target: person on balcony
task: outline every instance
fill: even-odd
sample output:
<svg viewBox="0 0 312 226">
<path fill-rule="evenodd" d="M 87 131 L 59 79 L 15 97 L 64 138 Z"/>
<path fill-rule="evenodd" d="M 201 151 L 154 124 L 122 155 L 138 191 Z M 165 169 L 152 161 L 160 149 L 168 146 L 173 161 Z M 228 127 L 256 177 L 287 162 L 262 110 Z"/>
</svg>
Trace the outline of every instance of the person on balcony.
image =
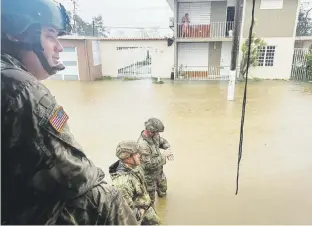
<svg viewBox="0 0 312 226">
<path fill-rule="evenodd" d="M 182 19 L 182 37 L 184 37 L 188 36 L 189 24 L 190 22 L 189 15 L 187 12 L 184 17 Z"/>
</svg>

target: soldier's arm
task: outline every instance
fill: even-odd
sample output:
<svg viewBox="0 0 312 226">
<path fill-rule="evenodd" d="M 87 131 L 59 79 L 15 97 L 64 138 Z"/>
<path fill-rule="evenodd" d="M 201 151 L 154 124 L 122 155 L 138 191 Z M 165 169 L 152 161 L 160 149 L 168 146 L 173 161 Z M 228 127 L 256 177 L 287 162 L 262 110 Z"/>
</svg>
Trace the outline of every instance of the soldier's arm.
<svg viewBox="0 0 312 226">
<path fill-rule="evenodd" d="M 125 176 L 120 176 L 113 181 L 114 186 L 118 189 L 123 198 L 132 210 L 134 215 L 135 215 L 137 220 L 141 219 L 140 218 L 140 207 L 136 206 L 134 202 L 133 203 L 133 198 L 135 194 L 135 188 L 131 180 Z"/>
<path fill-rule="evenodd" d="M 139 225 L 139 224 L 133 211 L 128 204 L 121 193 L 116 193 L 115 197 L 112 200 L 108 216 L 104 224 L 107 225 Z"/>
<path fill-rule="evenodd" d="M 9 110 L 13 121 L 12 124 L 11 138 L 10 143 L 12 147 L 20 148 L 22 150 L 19 157 L 21 169 L 24 173 L 32 178 L 31 185 L 40 192 L 44 193 L 48 193 L 65 198 L 72 198 L 81 195 L 98 183 L 104 176 L 102 170 L 98 169 L 85 155 L 82 150 L 75 141 L 66 122 L 62 125 L 64 117 L 57 119 L 53 125 L 50 121 L 53 116 L 57 113 L 59 106 L 49 92 L 43 88 L 40 83 L 25 83 L 17 94 L 12 99 Z M 64 126 L 61 132 L 57 131 L 58 126 Z M 26 148 L 21 146 L 26 144 Z M 37 173 L 32 177 L 35 172 Z"/>
<path fill-rule="evenodd" d="M 159 148 L 166 150 L 166 149 L 170 148 L 170 145 L 168 141 L 164 138 L 160 137 Z"/>
<path fill-rule="evenodd" d="M 126 176 L 119 176 L 119 177 L 113 180 L 113 182 L 114 186 L 118 189 L 127 203 L 130 207 L 132 209 L 134 209 L 135 206 L 134 205 L 132 198 L 134 195 L 134 188 L 131 183 Z"/>
<path fill-rule="evenodd" d="M 161 166 L 165 164 L 166 164 L 166 158 L 162 155 L 160 155 L 157 157 L 152 156 L 152 155 L 151 151 L 149 147 L 144 145 L 140 145 L 140 147 L 141 159 L 143 168 L 150 170 L 152 170 L 156 169 Z"/>
</svg>

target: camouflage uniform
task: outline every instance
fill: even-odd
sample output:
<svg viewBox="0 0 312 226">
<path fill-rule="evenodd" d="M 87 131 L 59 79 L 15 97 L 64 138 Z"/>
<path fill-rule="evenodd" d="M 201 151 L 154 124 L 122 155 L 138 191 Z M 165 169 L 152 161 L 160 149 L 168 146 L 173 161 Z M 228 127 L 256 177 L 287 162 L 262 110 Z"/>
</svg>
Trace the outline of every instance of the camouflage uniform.
<svg viewBox="0 0 312 226">
<path fill-rule="evenodd" d="M 144 172 L 140 166 L 129 167 L 120 160 L 119 160 L 109 167 L 109 172 L 111 176 L 113 183 L 121 192 L 124 198 L 132 209 L 137 217 L 137 220 L 143 225 L 157 225 L 161 224 L 160 220 L 152 206 L 151 200 L 147 191 L 147 187 L 144 176 Z M 132 152 L 133 154 L 139 151 L 136 146 L 136 142 L 130 142 L 121 142 L 122 146 L 130 149 L 126 150 Z M 116 155 L 121 159 L 130 157 L 130 155 L 126 156 L 122 156 L 125 152 Z M 145 213 L 141 216 L 139 209 L 144 209 Z"/>
<path fill-rule="evenodd" d="M 157 191 L 158 195 L 161 196 L 165 195 L 167 190 L 167 180 L 165 175 L 163 171 L 163 167 L 166 163 L 166 159 L 161 153 L 159 149 L 165 149 L 171 148 L 167 140 L 159 136 L 159 134 L 155 135 L 153 138 L 145 136 L 143 130 L 138 140 L 138 143 L 140 147 L 141 154 L 142 168 L 143 168 L 147 184 L 147 188 L 151 198 L 153 204 L 155 201 L 155 192 Z M 150 122 L 154 123 L 157 128 L 157 123 L 161 123 L 160 128 L 163 127 L 162 123 L 157 119 L 151 118 L 146 124 L 150 121 Z M 162 132 L 164 129 L 157 130 L 156 128 L 156 132 Z"/>
<path fill-rule="evenodd" d="M 2 224 L 122 224 L 133 225 L 138 224 L 130 208 L 116 189 L 106 184 L 103 171 L 95 166 L 85 155 L 81 147 L 77 144 L 66 123 L 62 131 L 58 132 L 49 120 L 59 107 L 55 99 L 46 87 L 34 77 L 26 71 L 18 60 L 6 54 L 1 54 L 1 84 L 2 92 L 1 99 L 2 159 L 2 175 L 1 179 L 2 185 Z"/>
</svg>

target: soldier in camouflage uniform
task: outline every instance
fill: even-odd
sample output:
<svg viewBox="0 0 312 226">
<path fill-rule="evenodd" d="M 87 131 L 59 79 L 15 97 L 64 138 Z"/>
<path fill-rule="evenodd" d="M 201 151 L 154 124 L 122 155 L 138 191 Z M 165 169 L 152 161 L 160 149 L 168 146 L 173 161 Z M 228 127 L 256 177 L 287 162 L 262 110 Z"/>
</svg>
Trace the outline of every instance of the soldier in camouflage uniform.
<svg viewBox="0 0 312 226">
<path fill-rule="evenodd" d="M 154 209 L 152 206 L 151 200 L 147 191 L 147 187 L 144 176 L 144 172 L 140 166 L 140 155 L 138 146 L 135 141 L 123 141 L 118 144 L 116 151 L 116 156 L 121 160 L 119 160 L 109 167 L 109 172 L 111 176 L 113 183 L 121 192 L 124 198 L 132 209 L 137 217 L 137 220 L 143 225 L 159 225 L 161 222 Z"/>
<path fill-rule="evenodd" d="M 2 151 L 1 162 L 2 166 L 1 185 L 1 224 L 8 224 L 97 224 L 134 225 L 138 224 L 132 211 L 119 192 L 112 186 L 106 184 L 103 171 L 87 158 L 82 149 L 75 140 L 67 124 L 68 116 L 49 91 L 40 81 L 65 68 L 59 59 L 59 54 L 63 49 L 58 40 L 58 36 L 67 32 L 70 27 L 69 19 L 63 6 L 51 0 L 1 0 L 1 27 L 2 31 L 1 42 L 1 107 Z"/>
<path fill-rule="evenodd" d="M 144 172 L 150 196 L 153 204 L 155 201 L 155 192 L 157 191 L 159 197 L 166 195 L 167 187 L 167 180 L 163 171 L 163 165 L 166 165 L 166 160 L 173 161 L 173 154 L 170 150 L 170 146 L 167 140 L 161 137 L 160 137 L 159 133 L 164 131 L 164 125 L 159 119 L 155 118 L 150 118 L 145 124 L 145 130 L 142 131 L 140 136 L 138 142 L 140 149 L 142 165 Z M 162 154 L 159 149 L 165 149 Z"/>
</svg>

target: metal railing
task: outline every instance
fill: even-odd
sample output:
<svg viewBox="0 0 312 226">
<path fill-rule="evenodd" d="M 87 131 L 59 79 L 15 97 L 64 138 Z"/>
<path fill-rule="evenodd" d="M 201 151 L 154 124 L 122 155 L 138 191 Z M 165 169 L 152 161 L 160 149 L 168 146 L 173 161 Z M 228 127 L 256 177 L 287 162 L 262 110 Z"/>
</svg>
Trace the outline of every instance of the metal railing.
<svg viewBox="0 0 312 226">
<path fill-rule="evenodd" d="M 147 60 L 139 62 L 137 62 L 126 67 L 120 68 L 117 71 L 117 77 L 125 77 L 144 78 L 150 78 L 152 75 L 152 70 L 151 59 L 147 59 Z"/>
<path fill-rule="evenodd" d="M 191 24 L 187 25 L 180 23 L 178 23 L 177 28 L 178 26 L 177 37 L 180 38 L 186 39 L 193 38 L 221 38 L 232 37 L 232 33 L 234 29 L 234 22 L 212 22 L 209 24 Z"/>
<path fill-rule="evenodd" d="M 178 68 L 178 73 L 175 79 L 180 80 L 228 80 L 229 76 L 230 66 L 186 66 L 180 65 Z"/>
<path fill-rule="evenodd" d="M 311 81 L 312 80 L 312 76 L 307 73 L 307 56 L 310 52 L 310 50 L 306 48 L 295 48 L 294 51 L 292 66 L 291 75 L 291 79 L 294 80 L 304 81 L 307 80 Z"/>
</svg>

